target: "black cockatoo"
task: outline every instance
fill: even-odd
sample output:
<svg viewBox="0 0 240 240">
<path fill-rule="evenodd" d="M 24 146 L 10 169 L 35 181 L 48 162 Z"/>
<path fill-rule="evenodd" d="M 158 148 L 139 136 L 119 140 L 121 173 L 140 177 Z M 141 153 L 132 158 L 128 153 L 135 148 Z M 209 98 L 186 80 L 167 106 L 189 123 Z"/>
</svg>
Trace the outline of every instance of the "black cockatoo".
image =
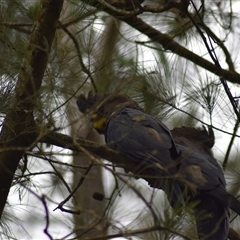
<svg viewBox="0 0 240 240">
<path fill-rule="evenodd" d="M 98 94 L 93 95 L 90 92 L 87 98 L 83 95 L 78 98 L 77 104 L 81 112 L 86 113 L 87 110 L 93 109 L 92 116 L 93 127 L 101 134 L 104 134 L 107 145 L 112 149 L 116 150 L 135 162 L 141 168 L 150 168 L 152 176 L 162 176 L 159 178 L 154 178 L 157 179 L 150 182 L 152 186 L 160 188 L 164 190 L 172 206 L 180 205 L 184 204 L 181 193 L 180 187 L 176 180 L 173 176 L 178 172 L 179 154 L 174 142 L 172 140 L 171 133 L 165 125 L 159 121 L 144 113 L 143 109 L 134 101 L 126 95 L 120 94 L 114 95 L 108 94 L 103 97 Z"/>
<path fill-rule="evenodd" d="M 205 128 L 201 129 L 186 127 L 182 127 L 180 128 L 176 128 L 171 131 L 173 138 L 176 143 L 177 147 L 181 152 L 182 156 L 182 161 L 180 173 L 184 175 L 183 179 L 194 184 L 193 188 L 196 188 L 196 193 L 193 191 L 188 191 L 188 197 L 193 201 L 197 201 L 198 203 L 194 209 L 198 233 L 200 239 L 214 240 L 215 239 L 227 239 L 227 237 L 229 226 L 229 215 L 228 206 L 238 213 L 239 213 L 239 201 L 226 192 L 226 183 L 222 169 L 214 158 L 211 149 L 214 144 L 214 135 L 213 131 L 210 127 L 208 133 Z"/>
<path fill-rule="evenodd" d="M 191 136 L 188 130 L 188 134 L 185 134 L 187 128 L 181 130 L 177 129 L 173 130 L 173 137 L 169 130 L 163 123 L 148 115 L 144 111 L 138 104 L 126 95 L 113 93 L 104 95 L 94 94 L 90 92 L 87 97 L 80 95 L 77 101 L 78 108 L 83 114 L 90 113 L 94 128 L 101 134 L 104 134 L 107 145 L 111 148 L 119 152 L 140 166 L 144 166 L 149 168 L 155 180 L 150 186 L 163 189 L 167 196 L 172 207 L 184 205 L 184 199 L 189 199 L 198 203 L 194 211 L 196 219 L 199 238 L 209 240 L 220 239 L 224 240 L 227 239 L 229 218 L 228 207 L 240 215 L 240 202 L 226 191 L 226 185 L 222 169 L 212 155 L 210 149 L 214 143 L 201 141 L 196 137 Z M 204 134 L 204 130 L 198 130 L 197 136 Z M 205 212 L 201 219 L 197 216 L 202 212 Z"/>
</svg>

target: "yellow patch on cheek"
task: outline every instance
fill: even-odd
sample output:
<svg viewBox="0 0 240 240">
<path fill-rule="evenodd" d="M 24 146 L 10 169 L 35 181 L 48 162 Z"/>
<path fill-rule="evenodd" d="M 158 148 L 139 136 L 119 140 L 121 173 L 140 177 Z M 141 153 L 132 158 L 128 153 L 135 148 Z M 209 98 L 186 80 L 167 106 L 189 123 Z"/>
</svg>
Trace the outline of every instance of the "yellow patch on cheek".
<svg viewBox="0 0 240 240">
<path fill-rule="evenodd" d="M 105 117 L 103 117 L 99 119 L 95 120 L 96 119 L 96 116 L 94 120 L 94 118 L 92 118 L 93 123 L 93 127 L 96 129 L 102 129 L 106 122 L 107 122 L 107 118 Z"/>
</svg>

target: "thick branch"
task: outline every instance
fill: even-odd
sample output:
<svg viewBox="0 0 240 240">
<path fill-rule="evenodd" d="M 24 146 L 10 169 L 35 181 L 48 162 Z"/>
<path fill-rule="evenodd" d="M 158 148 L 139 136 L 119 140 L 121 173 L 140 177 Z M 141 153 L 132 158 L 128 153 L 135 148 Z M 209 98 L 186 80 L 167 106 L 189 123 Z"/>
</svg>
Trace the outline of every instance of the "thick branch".
<svg viewBox="0 0 240 240">
<path fill-rule="evenodd" d="M 141 19 L 137 17 L 129 17 L 127 16 L 123 17 L 123 14 L 116 12 L 99 4 L 97 0 L 90 1 L 82 0 L 82 1 L 106 12 L 120 19 L 125 22 L 129 25 L 150 38 L 153 41 L 157 42 L 162 45 L 165 50 L 168 50 L 186 59 L 218 76 L 223 77 L 230 82 L 240 84 L 240 74 L 229 70 L 220 69 L 212 63 L 200 56 L 189 50 L 178 43 L 171 37 L 169 35 L 161 33 L 160 31 L 154 28 L 145 22 Z"/>
<path fill-rule="evenodd" d="M 108 160 L 114 164 L 119 167 L 123 167 L 126 171 L 130 171 L 136 175 L 134 176 L 140 177 L 146 180 L 151 186 L 158 188 L 159 187 L 154 185 L 156 178 L 153 178 L 151 172 L 145 165 L 140 166 L 131 160 L 124 157 L 119 153 L 109 148 L 105 145 L 101 145 L 97 143 L 87 140 L 80 138 L 75 140 L 71 137 L 67 135 L 61 134 L 62 133 L 51 132 L 39 140 L 41 142 L 46 143 L 67 149 L 81 152 L 82 147 L 91 153 L 101 158 Z"/>
<path fill-rule="evenodd" d="M 55 33 L 57 24 L 62 6 L 64 0 L 50 0 L 48 1 L 42 0 L 39 9 L 34 28 L 30 37 L 28 45 L 19 75 L 17 84 L 15 90 L 15 96 L 11 104 L 11 109 L 7 114 L 3 124 L 0 136 L 0 194 L 0 217 L 1 217 L 11 185 L 13 177 L 24 150 L 34 142 L 34 138 L 29 134 L 34 131 L 35 126 L 32 113 L 39 89 L 42 83 L 42 79 L 46 68 L 51 46 Z"/>
<path fill-rule="evenodd" d="M 182 46 L 175 41 L 171 37 L 166 34 L 164 34 L 154 28 L 146 23 L 141 19 L 137 17 L 133 17 L 133 18 L 122 20 L 124 21 L 134 28 L 146 35 L 152 40 L 161 44 L 162 45 L 164 49 L 169 50 L 174 53 L 189 60 L 190 61 L 199 66 L 219 76 L 222 76 L 229 81 L 233 83 L 237 83 L 240 84 L 240 74 L 239 74 L 235 72 L 223 69 L 219 69 L 216 65 L 203 58 L 191 51 Z"/>
<path fill-rule="evenodd" d="M 71 137 L 67 135 L 55 132 L 51 132 L 39 140 L 39 142 L 41 142 L 57 146 L 63 148 L 81 152 L 81 148 L 79 146 L 86 149 L 86 150 L 95 155 L 108 160 L 120 167 L 129 168 L 128 170 L 136 168 L 136 164 L 133 164 L 131 160 L 128 160 L 119 153 L 109 148 L 105 145 L 102 145 L 85 139 L 79 138 L 75 140 Z"/>
</svg>

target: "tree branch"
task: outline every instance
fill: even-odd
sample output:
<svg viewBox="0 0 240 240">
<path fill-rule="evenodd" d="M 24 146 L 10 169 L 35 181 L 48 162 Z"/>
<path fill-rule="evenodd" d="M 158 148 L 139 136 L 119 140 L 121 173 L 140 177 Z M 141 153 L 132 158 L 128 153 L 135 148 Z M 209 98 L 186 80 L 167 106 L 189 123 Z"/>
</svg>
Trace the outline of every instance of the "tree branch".
<svg viewBox="0 0 240 240">
<path fill-rule="evenodd" d="M 57 25 L 63 2 L 63 0 L 48 0 L 50 1 L 41 0 L 35 24 L 35 28 L 32 31 L 19 75 L 15 90 L 15 95 L 11 103 L 11 108 L 7 114 L 3 124 L 0 136 L 0 191 L 1 195 L 0 200 L 0 218 L 2 214 L 16 169 L 25 149 L 27 149 L 34 141 L 33 134 L 29 134 L 35 131 L 35 124 L 33 118 L 33 109 L 38 95 L 38 91 L 42 83 L 42 80 L 47 64 L 51 46 L 53 41 Z"/>
<path fill-rule="evenodd" d="M 125 157 L 119 153 L 111 149 L 106 145 L 101 145 L 97 143 L 81 138 L 75 139 L 67 135 L 55 132 L 51 132 L 40 139 L 39 142 L 45 143 L 57 146 L 63 148 L 81 152 L 82 152 L 82 147 L 94 155 L 112 162 L 115 166 L 124 168 L 126 172 L 132 172 L 134 175 L 134 177 L 141 178 L 145 179 L 149 184 L 150 186 L 154 186 L 156 188 L 160 188 L 156 184 L 157 176 L 153 177 L 148 165 L 144 164 L 140 165 Z"/>
<path fill-rule="evenodd" d="M 49 132 L 51 133 L 45 135 L 44 137 L 39 140 L 39 142 L 45 143 L 57 146 L 66 149 L 82 152 L 81 148 L 85 148 L 86 150 L 99 157 L 111 161 L 111 162 L 119 167 L 122 167 L 136 170 L 136 164 L 132 164 L 130 160 L 128 160 L 119 153 L 107 147 L 107 145 L 102 145 L 82 138 L 74 139 L 71 137 L 67 135 L 61 133 L 53 132 Z"/>
<path fill-rule="evenodd" d="M 229 81 L 233 83 L 237 83 L 240 84 L 240 74 L 239 74 L 235 72 L 223 69 L 220 69 L 214 64 L 203 58 L 191 51 L 182 46 L 175 41 L 174 42 L 173 38 L 167 35 L 162 33 L 146 23 L 141 19 L 137 17 L 126 19 L 122 19 L 128 24 L 142 33 L 146 35 L 152 40 L 161 44 L 165 50 L 170 50 L 171 52 L 176 54 L 180 56 L 209 71 L 218 76 L 222 76 Z"/>
<path fill-rule="evenodd" d="M 100 10 L 103 10 L 111 15 L 120 19 L 135 29 L 147 36 L 153 41 L 157 42 L 162 45 L 163 48 L 172 52 L 186 59 L 218 76 L 223 77 L 230 82 L 240 84 L 240 74 L 230 70 L 220 69 L 212 63 L 200 56 L 189 50 L 178 43 L 171 37 L 169 35 L 161 33 L 160 31 L 154 28 L 148 24 L 138 17 L 135 16 L 131 17 L 127 16 L 123 19 L 123 13 L 121 10 L 121 14 L 117 12 L 112 10 L 112 8 L 107 8 L 106 6 L 102 6 L 97 0 L 88 1 L 84 0 L 80 0 L 90 5 L 95 7 Z"/>
</svg>

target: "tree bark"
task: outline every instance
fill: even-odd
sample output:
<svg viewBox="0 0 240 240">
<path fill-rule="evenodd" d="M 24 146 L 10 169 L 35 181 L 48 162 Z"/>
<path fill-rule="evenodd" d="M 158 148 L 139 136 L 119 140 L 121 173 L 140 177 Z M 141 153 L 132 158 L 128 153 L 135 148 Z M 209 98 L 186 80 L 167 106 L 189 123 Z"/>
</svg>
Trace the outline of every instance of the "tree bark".
<svg viewBox="0 0 240 240">
<path fill-rule="evenodd" d="M 34 28 L 30 36 L 26 52 L 22 64 L 15 90 L 15 95 L 11 103 L 11 107 L 5 118 L 0 135 L 0 191 L 1 195 L 0 200 L 0 217 L 1 217 L 7 198 L 15 172 L 24 152 L 33 144 L 35 139 L 31 133 L 35 131 L 35 127 L 33 115 L 34 106 L 38 95 L 38 91 L 42 83 L 42 79 L 46 68 L 51 47 L 54 38 L 57 25 L 63 2 L 63 0 L 41 0 Z"/>
</svg>

